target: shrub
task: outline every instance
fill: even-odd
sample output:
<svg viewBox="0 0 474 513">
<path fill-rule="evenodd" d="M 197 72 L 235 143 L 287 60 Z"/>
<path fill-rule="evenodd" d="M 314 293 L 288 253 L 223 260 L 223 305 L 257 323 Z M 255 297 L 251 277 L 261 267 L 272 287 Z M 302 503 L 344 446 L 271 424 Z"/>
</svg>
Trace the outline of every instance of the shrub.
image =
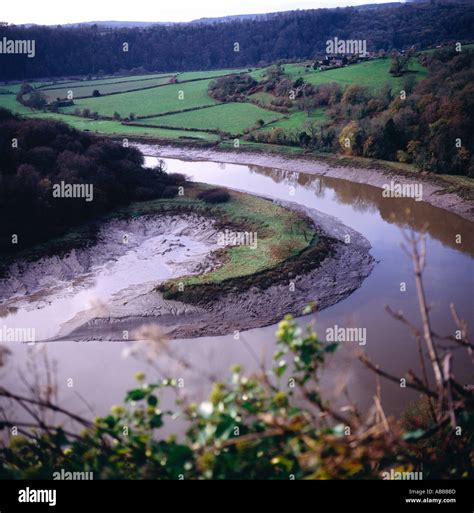
<svg viewBox="0 0 474 513">
<path fill-rule="evenodd" d="M 257 85 L 257 83 L 250 75 L 244 74 L 234 75 L 219 78 L 210 82 L 209 87 L 208 94 L 213 98 L 220 101 L 237 101 L 251 89 Z"/>
<path fill-rule="evenodd" d="M 175 197 L 178 193 L 178 187 L 173 185 L 169 185 L 164 188 L 162 195 L 163 198 L 171 198 Z"/>
<path fill-rule="evenodd" d="M 201 192 L 198 196 L 198 200 L 199 199 L 207 203 L 222 203 L 230 201 L 230 194 L 226 190 L 218 188 L 214 188 L 206 191 Z"/>
<path fill-rule="evenodd" d="M 187 177 L 184 175 L 180 173 L 169 173 L 168 176 L 174 183 L 178 184 L 182 184 L 186 182 L 187 181 Z"/>
</svg>

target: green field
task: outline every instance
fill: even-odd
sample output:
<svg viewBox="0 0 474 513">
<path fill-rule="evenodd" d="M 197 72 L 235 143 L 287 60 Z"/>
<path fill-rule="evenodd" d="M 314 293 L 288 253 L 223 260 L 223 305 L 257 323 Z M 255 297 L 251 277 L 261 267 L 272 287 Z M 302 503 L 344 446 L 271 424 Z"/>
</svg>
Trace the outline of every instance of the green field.
<svg viewBox="0 0 474 513">
<path fill-rule="evenodd" d="M 182 127 L 212 130 L 218 130 L 234 134 L 239 134 L 243 133 L 245 129 L 254 127 L 257 121 L 261 119 L 266 123 L 279 119 L 283 116 L 278 113 L 262 109 L 253 104 L 245 103 L 227 103 L 208 108 L 173 115 L 161 116 L 144 120 L 144 122 L 161 126 Z"/>
<path fill-rule="evenodd" d="M 17 94 L 19 91 L 21 87 L 22 83 L 16 83 L 12 84 L 0 85 L 0 91 L 9 92 L 7 93 Z M 37 82 L 35 83 L 31 83 L 31 85 L 35 88 L 40 88 L 44 86 L 48 86 L 51 85 L 51 82 Z"/>
<path fill-rule="evenodd" d="M 98 90 L 103 95 L 114 93 L 124 92 L 138 90 L 152 87 L 169 83 L 171 76 L 157 78 L 142 80 L 131 80 L 123 82 L 118 81 L 109 83 L 105 83 L 101 85 L 96 84 L 84 85 L 79 82 L 74 83 L 66 86 L 60 87 L 59 86 L 42 88 L 41 90 L 47 97 L 48 101 L 55 101 L 57 98 L 64 99 L 68 97 L 72 91 L 73 98 L 79 98 L 92 97 L 94 90 Z"/>
<path fill-rule="evenodd" d="M 99 78 L 69 80 L 59 80 L 57 81 L 44 83 L 44 87 L 49 89 L 50 88 L 68 86 L 74 87 L 81 86 L 95 86 L 107 84 L 122 83 L 133 81 L 139 81 L 154 80 L 158 78 L 169 77 L 175 74 L 170 72 L 168 73 L 157 73 L 142 75 L 114 76 Z"/>
<path fill-rule="evenodd" d="M 285 130 L 295 130 L 293 129 L 301 130 L 305 129 L 307 122 L 314 122 L 318 124 L 321 124 L 327 121 L 325 110 L 321 108 L 316 111 L 310 115 L 304 112 L 300 111 L 294 113 L 286 117 L 268 125 L 260 129 L 262 131 L 270 131 L 275 128 L 279 127 Z"/>
<path fill-rule="evenodd" d="M 115 111 L 123 117 L 127 117 L 132 112 L 139 116 L 144 116 L 169 112 L 210 105 L 218 103 L 207 95 L 209 80 L 177 84 L 171 84 L 165 87 L 131 92 L 103 97 L 82 99 L 75 101 L 75 105 L 64 109 L 64 112 L 73 112 L 77 108 L 81 109 L 88 108 L 99 113 L 99 115 L 112 117 Z"/>
<path fill-rule="evenodd" d="M 65 122 L 77 129 L 110 135 L 116 135 L 126 137 L 127 135 L 136 136 L 155 137 L 159 139 L 178 139 L 182 138 L 191 139 L 197 139 L 211 141 L 215 141 L 219 140 L 219 136 L 205 132 L 196 132 L 185 130 L 177 130 L 146 127 L 141 127 L 126 125 L 122 125 L 119 121 L 105 120 L 94 120 L 68 115 L 64 115 L 53 113 L 35 113 L 27 115 L 29 117 L 47 119 L 52 119 Z"/>
<path fill-rule="evenodd" d="M 200 71 L 188 72 L 182 72 L 177 75 L 178 81 L 179 82 L 190 80 L 194 80 L 210 78 L 223 76 L 225 75 L 246 72 L 248 69 L 225 69 L 221 70 Z"/>
<path fill-rule="evenodd" d="M 125 92 L 149 88 L 170 83 L 170 80 L 177 75 L 169 74 L 163 75 L 142 76 L 134 79 L 124 77 L 113 79 L 96 80 L 71 82 L 63 84 L 59 83 L 53 86 L 49 85 L 41 88 L 50 102 L 58 98 L 65 99 L 71 90 L 74 98 L 81 98 L 92 97 L 93 91 L 98 90 L 103 95 L 114 93 Z M 180 82 L 192 80 L 209 78 L 235 72 L 239 70 L 223 70 L 214 72 L 187 72 L 178 75 Z"/>
<path fill-rule="evenodd" d="M 356 84 L 368 87 L 372 89 L 381 89 L 387 82 L 396 88 L 401 88 L 403 83 L 404 78 L 400 77 L 393 77 L 389 72 L 391 61 L 390 59 L 378 59 L 335 69 L 331 69 L 320 71 L 305 68 L 305 64 L 283 64 L 284 72 L 293 78 L 302 77 L 306 82 L 316 86 L 327 83 L 335 82 L 339 84 L 343 87 L 350 84 Z M 417 79 L 420 80 L 426 77 L 427 71 L 413 58 L 408 69 L 416 74 Z"/>
<path fill-rule="evenodd" d="M 257 101 L 262 104 L 266 106 L 270 105 L 273 100 L 274 100 L 275 96 L 270 93 L 266 92 L 258 92 L 253 94 L 248 97 L 250 101 Z"/>
<path fill-rule="evenodd" d="M 258 92 L 243 98 L 243 102 L 221 103 L 208 96 L 208 87 L 214 77 L 249 71 L 236 69 L 175 73 L 179 83 L 169 83 L 172 73 L 160 73 L 136 76 L 106 77 L 98 79 L 32 83 L 32 87 L 40 87 L 50 100 L 66 97 L 67 92 L 72 90 L 75 96 L 74 105 L 60 109 L 59 113 L 33 111 L 17 102 L 14 94 L 0 94 L 0 106 L 22 115 L 62 120 L 79 129 L 126 137 L 140 136 L 161 139 L 195 139 L 213 142 L 252 131 L 267 132 L 279 127 L 285 131 L 305 130 L 308 122 L 325 123 L 327 119 L 324 108 L 310 114 L 290 109 L 289 113 L 281 113 L 264 108 L 272 103 L 274 96 L 267 92 Z M 286 64 L 282 66 L 285 73 L 294 80 L 301 75 L 307 83 L 317 85 L 337 81 L 342 87 L 355 83 L 379 90 L 387 81 L 394 87 L 401 87 L 404 79 L 394 77 L 389 73 L 390 59 L 378 59 L 354 65 L 325 71 L 318 71 L 306 67 L 308 62 Z M 419 80 L 426 76 L 426 70 L 413 58 L 409 67 Z M 112 119 L 117 112 L 122 119 L 129 118 L 131 113 L 135 114 L 136 122 L 147 126 L 122 125 L 120 120 Z M 70 115 L 76 111 L 86 109 L 106 119 L 91 119 Z M 267 68 L 253 69 L 250 74 L 257 80 L 263 80 Z M 21 84 L 0 86 L 3 90 L 18 90 Z M 106 96 L 94 97 L 90 96 L 96 88 Z M 259 128 L 257 121 L 265 125 Z M 214 132 L 221 132 L 220 136 Z M 257 100 L 261 106 L 256 105 Z"/>
<path fill-rule="evenodd" d="M 252 78 L 258 82 L 265 78 L 268 67 L 264 67 L 266 68 L 262 68 L 256 69 L 249 73 L 249 74 Z"/>
<path fill-rule="evenodd" d="M 33 110 L 23 105 L 16 101 L 16 95 L 12 94 L 0 94 L 0 107 L 2 107 L 12 111 L 13 112 L 19 114 L 26 115 L 30 114 L 34 112 Z"/>
</svg>

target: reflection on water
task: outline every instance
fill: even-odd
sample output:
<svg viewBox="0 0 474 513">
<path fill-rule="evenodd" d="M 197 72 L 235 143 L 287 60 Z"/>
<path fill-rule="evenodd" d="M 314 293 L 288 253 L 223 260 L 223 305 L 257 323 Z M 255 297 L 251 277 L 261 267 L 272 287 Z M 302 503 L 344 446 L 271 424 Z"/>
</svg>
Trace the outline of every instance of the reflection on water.
<svg viewBox="0 0 474 513">
<path fill-rule="evenodd" d="M 401 227 L 419 231 L 426 228 L 427 246 L 426 289 L 433 317 L 433 328 L 437 333 L 453 334 L 456 328 L 449 314 L 449 303 L 455 303 L 460 315 L 474 326 L 471 294 L 474 274 L 474 241 L 471 223 L 455 215 L 422 202 L 406 199 L 383 198 L 381 189 L 344 180 L 297 172 L 297 161 L 293 172 L 256 166 L 164 159 L 170 172 L 181 172 L 195 180 L 293 201 L 337 217 L 346 224 L 362 233 L 372 243 L 372 253 L 378 262 L 373 272 L 356 292 L 343 301 L 315 315 L 317 331 L 324 337 L 325 329 L 335 325 L 361 327 L 367 329 L 367 345 L 363 347 L 347 344 L 332 357 L 324 382 L 327 393 L 339 394 L 336 384 L 343 378 L 351 396 L 364 408 L 371 404 L 375 385 L 375 377 L 362 369 L 356 358 L 358 350 L 364 349 L 372 359 L 393 374 L 403 376 L 409 368 L 418 369 L 416 346 L 406 329 L 385 313 L 384 305 L 388 304 L 395 310 L 402 310 L 413 323 L 420 323 L 411 263 L 401 249 Z M 99 412 L 120 399 L 131 382 L 133 372 L 142 366 L 120 357 L 124 344 L 88 343 L 84 344 L 63 343 L 48 346 L 48 352 L 58 359 L 62 377 L 75 376 L 79 394 L 90 399 Z M 197 365 L 217 377 L 226 376 L 229 366 L 237 361 L 253 369 L 257 365 L 255 356 L 265 355 L 267 359 L 273 354 L 275 326 L 246 331 L 237 341 L 232 336 L 173 341 L 173 347 Z M 400 388 L 392 383 L 383 383 L 382 396 L 387 412 L 400 412 L 415 395 L 409 390 Z M 454 367 L 461 382 L 472 383 L 468 364 L 463 353 L 456 351 L 454 358 Z M 194 394 L 204 393 L 209 383 L 192 374 L 186 382 Z M 25 357 L 26 346 L 13 345 L 17 364 Z M 177 378 L 187 374 L 185 370 L 175 371 L 172 365 L 165 365 L 168 374 Z M 65 389 L 68 401 L 74 401 L 74 393 Z M 148 156 L 147 165 L 156 165 L 156 159 Z M 7 380 L 14 381 L 14 373 L 10 370 Z M 307 316 L 299 321 L 304 324 L 312 318 Z M 401 291 L 400 283 L 406 283 L 406 292 Z M 456 243 L 457 235 L 461 235 L 461 244 Z"/>
<path fill-rule="evenodd" d="M 438 208 L 433 208 L 430 204 L 407 198 L 384 198 L 380 188 L 370 186 L 345 180 L 330 177 L 291 172 L 259 166 L 248 166 L 251 172 L 267 176 L 276 183 L 283 184 L 289 187 L 298 185 L 307 189 L 311 189 L 318 198 L 324 198 L 328 191 L 332 192 L 337 203 L 349 205 L 358 212 L 378 212 L 382 219 L 389 223 L 393 223 L 400 227 L 413 229 L 417 231 L 426 230 L 430 236 L 455 249 L 474 256 L 474 235 L 471 223 L 460 217 Z M 462 244 L 455 243 L 457 235 L 461 235 Z"/>
</svg>

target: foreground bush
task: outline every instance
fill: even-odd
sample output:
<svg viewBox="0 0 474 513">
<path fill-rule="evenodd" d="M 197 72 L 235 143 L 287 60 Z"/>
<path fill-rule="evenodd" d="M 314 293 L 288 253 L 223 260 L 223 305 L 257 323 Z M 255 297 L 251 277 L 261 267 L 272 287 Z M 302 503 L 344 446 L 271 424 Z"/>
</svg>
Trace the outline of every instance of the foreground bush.
<svg viewBox="0 0 474 513">
<path fill-rule="evenodd" d="M 54 472 L 92 472 L 95 479 L 325 479 L 380 479 L 395 472 L 422 472 L 422 479 L 472 479 L 474 475 L 474 399 L 472 392 L 455 380 L 450 369 L 453 347 L 465 351 L 472 360 L 473 345 L 467 340 L 467 325 L 451 305 L 453 319 L 459 330 L 459 337 L 448 336 L 451 346 L 446 346 L 446 337 L 436 336 L 431 329 L 428 303 L 424 295 L 422 274 L 425 263 L 425 246 L 423 237 L 419 248 L 416 238 L 405 238 L 410 246 L 423 328 L 410 324 L 401 313 L 389 311 L 395 318 L 409 326 L 419 348 L 421 378 L 410 369 L 403 377 L 405 386 L 419 392 L 419 400 L 407 410 L 401 420 L 386 417 L 378 390 L 374 398 L 373 414 L 360 415 L 353 403 L 337 409 L 322 398 L 319 382 L 328 356 L 337 349 L 338 344 L 320 341 L 310 325 L 303 330 L 289 315 L 280 323 L 277 332 L 277 350 L 270 365 L 251 375 L 245 374 L 240 366 L 234 366 L 227 382 L 215 382 L 207 399 L 197 404 L 187 402 L 175 380 L 166 377 L 148 381 L 142 372 L 135 376 L 141 384 L 127 393 L 124 403 L 112 407 L 109 415 L 91 421 L 52 403 L 51 386 L 32 387 L 39 395 L 31 399 L 0 387 L 0 398 L 31 414 L 29 422 L 4 417 L 0 424 L 8 443 L 0 447 L 0 478 L 52 478 Z M 139 346 L 147 348 L 148 360 L 160 350 L 174 357 L 158 326 L 148 325 L 138 332 Z M 180 441 L 173 435 L 164 438 L 159 429 L 178 416 L 186 422 L 187 431 Z M 363 354 L 360 359 L 369 369 L 400 386 L 401 378 L 381 369 Z M 176 406 L 169 412 L 159 407 L 162 395 L 167 389 L 177 394 Z M 63 425 L 47 424 L 50 412 L 59 412 L 67 418 Z M 184 369 L 193 363 L 179 360 Z M 71 430 L 71 424 L 82 429 Z"/>
<path fill-rule="evenodd" d="M 245 375 L 239 366 L 233 366 L 228 383 L 215 383 L 207 400 L 199 404 L 184 404 L 181 398 L 177 400 L 178 412 L 160 410 L 160 394 L 164 389 L 178 387 L 172 378 L 149 383 L 142 372 L 135 376 L 141 385 L 127 393 L 124 404 L 113 406 L 109 415 L 97 418 L 92 422 L 81 420 L 85 427 L 79 436 L 68 432 L 61 427 L 48 427 L 48 431 L 39 429 L 31 434 L 16 425 L 24 435 L 12 436 L 10 445 L 1 450 L 0 478 L 37 478 L 50 479 L 56 470 L 92 472 L 95 479 L 340 479 L 383 478 L 384 472 L 412 472 L 423 468 L 423 478 L 472 478 L 474 450 L 472 444 L 472 428 L 474 421 L 472 398 L 459 414 L 459 428 L 463 430 L 463 436 L 453 436 L 450 425 L 443 421 L 435 424 L 417 412 L 409 416 L 414 427 L 409 430 L 400 422 L 386 419 L 365 423 L 356 415 L 343 415 L 326 404 L 320 394 L 318 383 L 327 355 L 336 350 L 337 344 L 322 343 L 310 327 L 303 331 L 290 316 L 279 324 L 274 367 L 259 375 Z M 162 439 L 158 431 L 170 417 L 178 414 L 186 420 L 188 427 L 185 439 L 179 443 L 174 435 Z M 0 426 L 9 429 L 15 424 L 3 421 Z M 2 395 L 14 398 L 3 389 Z"/>
</svg>

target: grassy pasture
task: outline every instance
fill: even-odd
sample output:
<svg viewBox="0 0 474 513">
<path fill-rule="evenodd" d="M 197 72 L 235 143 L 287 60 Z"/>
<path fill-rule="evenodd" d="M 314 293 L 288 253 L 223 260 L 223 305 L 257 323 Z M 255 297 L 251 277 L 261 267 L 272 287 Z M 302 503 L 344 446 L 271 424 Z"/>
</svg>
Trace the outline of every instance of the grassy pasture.
<svg viewBox="0 0 474 513">
<path fill-rule="evenodd" d="M 248 69 L 224 69 L 220 70 L 200 71 L 186 72 L 182 72 L 177 75 L 178 81 L 179 82 L 190 80 L 196 80 L 209 78 L 218 77 L 230 74 L 244 73 Z"/>
<path fill-rule="evenodd" d="M 126 92 L 122 94 L 95 98 L 82 99 L 75 101 L 75 105 L 64 109 L 64 112 L 73 112 L 77 108 L 81 109 L 88 108 L 92 111 L 97 111 L 100 115 L 113 117 L 114 112 L 118 112 L 122 117 L 126 117 L 132 112 L 139 116 L 144 116 L 216 104 L 218 103 L 207 95 L 209 80 L 179 84 L 171 84 L 164 87 L 139 91 Z"/>
<path fill-rule="evenodd" d="M 45 88 L 41 89 L 43 93 L 47 96 L 49 102 L 58 98 L 63 99 L 67 98 L 69 92 L 72 92 L 74 98 L 92 97 L 94 90 L 98 90 L 102 95 L 139 90 L 145 88 L 152 87 L 169 83 L 171 76 L 165 77 L 152 79 L 120 82 L 105 83 L 102 85 L 83 85 L 79 82 L 74 84 L 63 87 Z"/>
<path fill-rule="evenodd" d="M 16 94 L 0 94 L 0 107 L 6 108 L 14 113 L 24 115 L 28 115 L 34 112 L 33 110 L 23 105 L 16 101 Z"/>
<path fill-rule="evenodd" d="M 305 129 L 305 124 L 311 121 L 320 124 L 328 120 L 327 119 L 325 111 L 322 107 L 316 111 L 308 116 L 306 112 L 300 111 L 293 113 L 287 117 L 274 122 L 260 129 L 262 131 L 270 131 L 275 128 L 279 127 L 285 130 L 291 130 L 296 129 L 301 131 Z"/>
<path fill-rule="evenodd" d="M 219 141 L 219 136 L 205 131 L 217 130 L 234 135 L 239 135 L 255 127 L 257 120 L 262 120 L 266 124 L 258 131 L 268 131 L 278 127 L 286 130 L 304 130 L 307 121 L 326 122 L 325 109 L 319 109 L 310 116 L 300 111 L 284 114 L 262 108 L 250 102 L 256 99 L 264 105 L 269 105 L 273 97 L 270 93 L 260 92 L 249 96 L 246 103 L 220 103 L 209 97 L 207 93 L 209 84 L 215 77 L 249 70 L 226 69 L 225 70 L 185 72 L 177 74 L 179 82 L 175 84 L 168 84 L 171 77 L 169 73 L 58 82 L 54 84 L 45 82 L 32 83 L 33 87 L 40 88 L 51 99 L 65 97 L 67 91 L 72 90 L 76 97 L 92 95 L 92 90 L 97 89 L 103 94 L 116 93 L 108 96 L 80 98 L 75 100 L 73 106 L 64 108 L 57 114 L 33 111 L 17 102 L 14 94 L 0 94 L 0 106 L 22 115 L 59 119 L 79 129 L 109 134 L 152 137 L 163 139 L 193 138 L 210 141 Z M 346 67 L 324 71 L 307 70 L 305 63 L 283 64 L 284 72 L 292 78 L 303 77 L 306 82 L 316 85 L 335 81 L 344 86 L 355 82 L 378 90 L 388 81 L 394 87 L 401 87 L 404 78 L 395 78 L 389 74 L 390 59 L 379 59 Z M 162 128 L 124 125 L 114 120 L 95 120 L 67 115 L 86 108 L 103 116 L 112 118 L 117 111 L 123 119 L 134 113 L 140 123 L 168 127 Z M 417 79 L 426 77 L 426 70 L 413 58 L 409 69 L 416 72 Z M 263 79 L 267 67 L 249 73 L 257 80 Z M 21 84 L 0 86 L 0 90 L 17 91 Z M 185 112 L 177 112 L 187 109 L 197 109 Z M 141 89 L 152 85 L 152 89 Z"/>
<path fill-rule="evenodd" d="M 270 105 L 275 96 L 270 93 L 261 91 L 248 96 L 249 100 L 252 101 L 256 101 L 260 102 L 265 105 Z"/>
<path fill-rule="evenodd" d="M 226 103 L 209 108 L 176 114 L 156 117 L 144 120 L 143 122 L 165 126 L 180 127 L 214 130 L 213 129 L 224 131 L 233 134 L 240 134 L 247 128 L 251 128 L 256 124 L 257 120 L 261 119 L 266 123 L 282 118 L 281 114 L 263 109 L 255 105 L 247 103 Z"/>
<path fill-rule="evenodd" d="M 395 88 L 401 88 L 403 83 L 404 77 L 394 77 L 389 73 L 391 58 L 374 60 L 339 68 L 320 71 L 313 70 L 307 71 L 304 64 L 285 64 L 283 67 L 286 74 L 295 79 L 301 76 L 306 82 L 316 86 L 327 83 L 335 82 L 339 84 L 343 87 L 350 84 L 356 84 L 378 90 L 383 87 L 385 83 L 389 83 Z M 408 70 L 415 72 L 418 80 L 425 78 L 427 73 L 426 69 L 421 66 L 415 59 L 412 59 Z"/>
<path fill-rule="evenodd" d="M 48 89 L 61 88 L 64 86 L 76 87 L 83 86 L 85 87 L 90 86 L 98 86 L 102 85 L 129 82 L 153 80 L 166 77 L 170 77 L 175 74 L 170 72 L 168 73 L 158 73 L 141 75 L 112 76 L 101 78 L 84 79 L 68 80 L 59 80 L 54 82 L 44 83 L 43 87 Z"/>
<path fill-rule="evenodd" d="M 154 137 L 162 139 L 180 139 L 178 138 L 197 139 L 211 141 L 219 140 L 218 136 L 204 132 L 197 132 L 181 130 L 164 129 L 147 127 L 142 127 L 123 125 L 118 121 L 108 120 L 94 120 L 68 115 L 64 115 L 53 113 L 41 113 L 30 114 L 28 117 L 35 117 L 45 119 L 52 119 L 64 122 L 79 130 L 85 130 L 110 135 L 116 135 L 126 137 L 127 135 L 134 136 L 139 136 Z"/>
<path fill-rule="evenodd" d="M 251 72 L 249 74 L 252 78 L 258 82 L 262 81 L 265 77 L 268 67 L 264 67 L 266 68 L 261 68 L 255 69 Z"/>
<path fill-rule="evenodd" d="M 9 93 L 13 94 L 17 94 L 19 91 L 21 87 L 22 83 L 14 83 L 16 84 L 12 84 L 0 85 L 0 91 L 8 92 Z M 40 88 L 42 87 L 51 85 L 51 82 L 29 82 L 32 87 L 36 88 Z"/>
</svg>

